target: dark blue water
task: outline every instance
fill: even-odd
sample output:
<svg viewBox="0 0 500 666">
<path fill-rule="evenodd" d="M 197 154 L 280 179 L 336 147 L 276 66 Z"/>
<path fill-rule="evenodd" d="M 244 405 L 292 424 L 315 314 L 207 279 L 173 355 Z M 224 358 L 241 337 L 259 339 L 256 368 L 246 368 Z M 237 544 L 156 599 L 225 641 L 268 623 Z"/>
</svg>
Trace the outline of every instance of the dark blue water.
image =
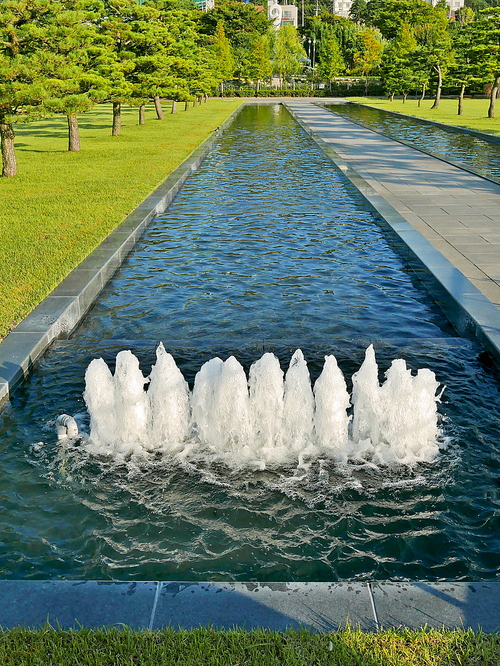
<svg viewBox="0 0 500 666">
<path fill-rule="evenodd" d="M 408 272 L 385 232 L 347 181 L 285 111 L 277 107 L 245 108 L 200 169 L 192 176 L 167 213 L 157 220 L 70 340 L 55 343 L 0 415 L 0 576 L 7 578 L 91 578 L 125 580 L 242 580 L 497 579 L 500 562 L 500 385 L 498 373 L 478 342 L 459 338 L 417 279 Z M 315 459 L 306 471 L 293 465 L 263 470 L 229 468 L 202 460 L 180 462 L 158 454 L 146 460 L 96 458 L 77 445 L 66 447 L 55 442 L 54 421 L 59 413 L 75 414 L 81 426 L 88 431 L 89 422 L 82 396 L 85 369 L 92 358 L 102 356 L 112 367 L 117 351 L 130 348 L 139 357 L 144 373 L 149 374 L 157 341 L 162 340 L 191 384 L 202 363 L 214 356 L 235 354 L 246 368 L 265 351 L 275 351 L 285 369 L 295 348 L 303 348 L 313 379 L 319 374 L 324 354 L 335 353 L 348 381 L 362 362 L 366 345 L 374 342 L 382 376 L 393 358 L 404 357 L 412 368 L 430 367 L 446 388 L 440 406 L 443 448 L 436 461 L 409 468 L 379 468 Z"/>
<path fill-rule="evenodd" d="M 500 144 L 496 141 L 490 141 L 460 131 L 437 126 L 409 117 L 395 115 L 384 110 L 355 104 L 337 104 L 327 106 L 330 110 L 345 116 L 392 138 L 402 140 L 416 148 L 425 150 L 449 160 L 459 163 L 495 181 L 500 183 Z"/>
</svg>

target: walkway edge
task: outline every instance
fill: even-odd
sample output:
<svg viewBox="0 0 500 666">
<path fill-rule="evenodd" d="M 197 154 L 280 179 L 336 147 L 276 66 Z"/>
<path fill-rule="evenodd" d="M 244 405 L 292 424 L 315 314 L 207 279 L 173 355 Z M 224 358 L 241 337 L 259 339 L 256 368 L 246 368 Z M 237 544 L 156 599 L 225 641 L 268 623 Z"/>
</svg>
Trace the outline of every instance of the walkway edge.
<svg viewBox="0 0 500 666">
<path fill-rule="evenodd" d="M 500 582 L 439 582 L 435 583 L 419 582 L 283 582 L 279 583 L 233 582 L 192 582 L 148 581 L 126 582 L 71 580 L 0 580 L 0 595 L 3 601 L 0 609 L 0 629 L 7 630 L 20 626 L 39 630 L 48 623 L 63 630 L 77 629 L 129 628 L 135 631 L 160 630 L 167 627 L 187 630 L 210 626 L 216 630 L 244 629 L 249 630 L 260 628 L 281 632 L 289 628 L 323 633 L 345 629 L 347 625 L 370 633 L 392 628 L 465 630 L 469 628 L 490 633 L 500 630 Z"/>
<path fill-rule="evenodd" d="M 338 155 L 332 146 L 298 117 L 293 108 L 285 103 L 286 108 L 300 125 L 328 156 L 358 190 L 372 210 L 378 214 L 380 221 L 392 231 L 396 246 L 399 252 L 405 259 L 409 268 L 414 272 L 461 335 L 475 336 L 500 364 L 500 311 L 470 281 L 423 236 L 380 194 L 358 173 L 354 167 Z"/>
<path fill-rule="evenodd" d="M 151 194 L 85 259 L 0 343 L 0 405 L 9 399 L 11 393 L 28 375 L 33 365 L 55 339 L 68 337 L 75 328 L 157 214 L 163 213 L 191 172 L 197 169 L 220 136 L 231 124 L 245 104 L 241 104 L 212 135 L 208 138 Z"/>
</svg>

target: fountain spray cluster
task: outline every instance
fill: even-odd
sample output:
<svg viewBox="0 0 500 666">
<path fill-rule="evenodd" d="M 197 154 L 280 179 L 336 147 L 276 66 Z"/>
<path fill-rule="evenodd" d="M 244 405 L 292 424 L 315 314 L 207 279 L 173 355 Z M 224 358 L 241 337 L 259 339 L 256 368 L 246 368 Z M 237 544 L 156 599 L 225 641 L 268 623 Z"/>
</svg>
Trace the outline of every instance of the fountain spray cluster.
<svg viewBox="0 0 500 666">
<path fill-rule="evenodd" d="M 103 359 L 93 359 L 86 372 L 86 386 L 84 397 L 91 419 L 90 447 L 96 452 L 107 454 L 145 453 L 151 451 L 171 452 L 185 456 L 192 452 L 208 451 L 238 464 L 251 463 L 263 468 L 268 464 L 299 461 L 299 465 L 309 456 L 328 456 L 338 461 L 357 460 L 379 464 L 403 463 L 411 465 L 418 461 L 431 461 L 439 451 L 438 404 L 438 383 L 432 370 L 420 369 L 414 377 L 403 359 L 393 360 L 383 384 L 379 385 L 377 364 L 373 346 L 368 347 L 362 367 L 352 376 L 353 392 L 349 397 L 344 377 L 333 354 L 326 356 L 322 372 L 312 388 L 307 364 L 301 350 L 295 351 L 285 376 L 275 355 L 266 353 L 250 367 L 248 380 L 241 364 L 233 356 L 224 361 L 217 357 L 204 364 L 196 376 L 192 392 L 172 357 L 160 342 L 156 353 L 157 359 L 148 379 L 141 372 L 138 359 L 129 351 L 118 352 L 114 376 Z"/>
</svg>

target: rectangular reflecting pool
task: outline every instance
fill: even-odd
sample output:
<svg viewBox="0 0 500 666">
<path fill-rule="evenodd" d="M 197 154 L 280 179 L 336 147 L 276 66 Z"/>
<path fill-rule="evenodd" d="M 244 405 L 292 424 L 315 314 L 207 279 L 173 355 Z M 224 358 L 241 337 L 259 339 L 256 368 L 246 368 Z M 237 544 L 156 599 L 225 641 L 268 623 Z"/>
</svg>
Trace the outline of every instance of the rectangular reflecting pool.
<svg viewBox="0 0 500 666">
<path fill-rule="evenodd" d="M 383 224 L 366 207 L 358 192 L 281 106 L 245 106 L 199 169 L 192 174 L 167 211 L 156 219 L 69 340 L 56 341 L 0 413 L 0 576 L 5 578 L 205 581 L 461 580 L 496 580 L 500 563 L 500 374 L 478 341 L 460 337 L 395 248 Z M 335 355 L 350 404 L 343 407 L 346 436 L 340 443 L 327 439 L 334 420 L 319 422 L 320 384 L 325 357 Z M 427 369 L 436 376 L 433 455 L 423 455 L 413 443 L 421 434 L 417 372 Z M 180 372 L 171 372 L 161 408 L 153 407 L 155 351 L 161 341 Z M 83 436 L 57 441 L 54 421 L 62 412 L 74 416 Z M 372 344 L 378 364 L 360 399 L 360 368 Z M 90 362 L 100 358 L 104 378 L 91 395 L 84 378 Z M 384 375 L 400 357 L 412 372 L 390 387 Z M 267 353 L 274 375 L 262 373 L 260 403 L 255 396 L 256 362 Z M 163 434 L 152 440 L 152 411 L 166 414 Z M 137 360 L 125 367 L 116 355 L 129 349 Z M 185 430 L 174 430 L 183 418 L 179 404 L 186 395 Z M 90 415 L 83 395 L 98 411 Z"/>
</svg>

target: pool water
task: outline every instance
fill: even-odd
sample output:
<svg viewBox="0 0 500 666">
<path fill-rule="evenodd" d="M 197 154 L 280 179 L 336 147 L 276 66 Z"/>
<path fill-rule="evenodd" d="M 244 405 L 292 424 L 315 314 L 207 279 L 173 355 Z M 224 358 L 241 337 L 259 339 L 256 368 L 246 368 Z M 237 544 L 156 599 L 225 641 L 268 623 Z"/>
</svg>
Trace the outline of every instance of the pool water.
<svg viewBox="0 0 500 666">
<path fill-rule="evenodd" d="M 70 340 L 55 342 L 0 414 L 0 575 L 5 578 L 57 578 L 125 580 L 230 580 L 295 581 L 397 579 L 442 580 L 453 579 L 496 580 L 500 563 L 500 445 L 499 374 L 479 342 L 460 338 L 394 248 L 385 227 L 366 209 L 359 194 L 285 110 L 276 106 L 245 107 L 200 168 L 189 179 L 167 212 L 158 218 L 112 280 Z M 63 412 L 74 415 L 83 431 L 89 432 L 89 418 L 83 399 L 85 370 L 92 359 L 101 356 L 113 370 L 117 352 L 128 348 L 138 357 L 144 374 L 149 375 L 159 340 L 173 356 L 191 388 L 200 366 L 210 358 L 236 356 L 246 370 L 265 352 L 274 352 L 285 371 L 296 348 L 302 348 L 313 381 L 319 376 L 325 354 L 335 354 L 351 391 L 351 375 L 361 367 L 367 345 L 374 343 L 382 380 L 393 359 L 403 357 L 411 369 L 431 368 L 441 385 L 439 455 L 431 462 L 389 466 L 353 460 L 341 463 L 324 456 L 261 468 L 225 463 L 205 455 L 172 456 L 156 452 L 141 456 L 96 456 L 82 441 L 57 442 L 54 431 L 55 418 Z"/>
</svg>

